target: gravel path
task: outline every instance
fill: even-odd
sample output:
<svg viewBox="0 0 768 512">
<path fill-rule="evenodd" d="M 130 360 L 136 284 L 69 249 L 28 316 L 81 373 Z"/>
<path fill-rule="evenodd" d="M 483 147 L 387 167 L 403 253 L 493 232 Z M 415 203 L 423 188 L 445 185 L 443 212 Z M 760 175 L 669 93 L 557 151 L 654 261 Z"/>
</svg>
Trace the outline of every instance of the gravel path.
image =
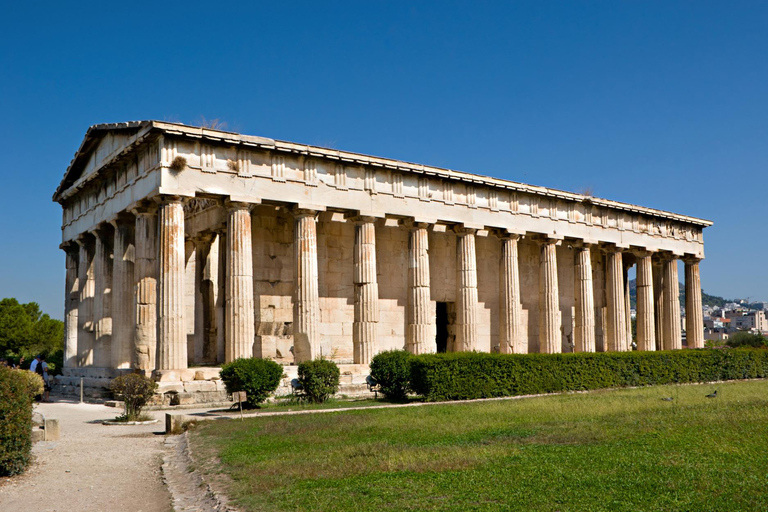
<svg viewBox="0 0 768 512">
<path fill-rule="evenodd" d="M 162 421 L 151 425 L 125 426 L 103 426 L 98 420 L 113 419 L 121 410 L 100 405 L 59 401 L 55 403 L 38 404 L 35 409 L 47 417 L 60 419 L 61 440 L 52 442 L 38 442 L 33 446 L 34 461 L 26 474 L 0 481 L 0 510 L 4 512 L 64 512 L 113 511 L 140 512 L 167 512 L 171 511 L 170 496 L 163 483 L 160 468 L 164 451 L 164 412 L 149 413 Z"/>
</svg>

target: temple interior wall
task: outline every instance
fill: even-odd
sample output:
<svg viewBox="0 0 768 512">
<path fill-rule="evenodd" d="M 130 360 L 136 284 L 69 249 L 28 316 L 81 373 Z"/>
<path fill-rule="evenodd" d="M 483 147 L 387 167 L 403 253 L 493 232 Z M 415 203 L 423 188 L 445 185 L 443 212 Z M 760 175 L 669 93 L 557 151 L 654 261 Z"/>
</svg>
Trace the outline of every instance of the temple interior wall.
<svg viewBox="0 0 768 512">
<path fill-rule="evenodd" d="M 320 214 L 317 225 L 318 281 L 320 316 L 319 330 L 321 347 L 330 347 L 331 353 L 321 355 L 341 362 L 352 362 L 353 358 L 352 334 L 354 318 L 354 285 L 353 281 L 355 226 L 350 222 L 335 222 L 330 220 L 330 214 Z"/>
<path fill-rule="evenodd" d="M 377 276 L 379 292 L 379 316 L 378 341 L 380 350 L 403 349 L 406 335 L 407 282 L 408 270 L 408 230 L 399 226 L 386 226 L 382 222 L 376 224 L 376 242 Z"/>
<path fill-rule="evenodd" d="M 251 216 L 255 320 L 255 328 L 256 338 L 253 353 L 258 356 L 275 358 L 279 363 L 293 363 L 293 354 L 289 351 L 293 344 L 293 292 L 294 288 L 293 231 L 293 219 L 286 211 L 266 206 L 255 206 Z"/>
</svg>

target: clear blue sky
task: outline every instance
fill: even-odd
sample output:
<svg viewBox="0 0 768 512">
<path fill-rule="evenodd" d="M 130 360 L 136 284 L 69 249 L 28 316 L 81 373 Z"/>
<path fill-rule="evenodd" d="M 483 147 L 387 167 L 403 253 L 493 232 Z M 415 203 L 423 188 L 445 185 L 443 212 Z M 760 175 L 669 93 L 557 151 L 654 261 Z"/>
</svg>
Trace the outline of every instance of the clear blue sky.
<svg viewBox="0 0 768 512">
<path fill-rule="evenodd" d="M 59 249 L 61 211 L 50 198 L 89 125 L 151 118 L 195 124 L 202 117 L 226 121 L 229 130 L 407 160 L 573 191 L 591 187 L 598 196 L 711 219 L 716 225 L 705 230 L 707 258 L 702 265 L 703 290 L 718 295 L 768 300 L 768 210 L 768 2 L 706 2 L 686 2 L 288 2 L 250 3 L 80 2 L 5 2 L 0 23 L 0 165 L 4 196 L 0 204 L 0 296 L 37 302 L 54 317 L 63 317 L 64 256 Z"/>
</svg>

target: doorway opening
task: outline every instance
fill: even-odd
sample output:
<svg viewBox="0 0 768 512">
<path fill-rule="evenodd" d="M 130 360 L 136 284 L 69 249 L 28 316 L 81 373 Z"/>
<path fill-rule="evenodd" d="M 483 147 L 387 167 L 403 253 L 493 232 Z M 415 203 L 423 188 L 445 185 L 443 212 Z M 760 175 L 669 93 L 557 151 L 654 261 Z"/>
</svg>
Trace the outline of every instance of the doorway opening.
<svg viewBox="0 0 768 512">
<path fill-rule="evenodd" d="M 450 302 L 436 302 L 436 351 L 439 353 L 444 353 L 452 351 L 453 340 L 455 339 L 455 304 Z"/>
</svg>

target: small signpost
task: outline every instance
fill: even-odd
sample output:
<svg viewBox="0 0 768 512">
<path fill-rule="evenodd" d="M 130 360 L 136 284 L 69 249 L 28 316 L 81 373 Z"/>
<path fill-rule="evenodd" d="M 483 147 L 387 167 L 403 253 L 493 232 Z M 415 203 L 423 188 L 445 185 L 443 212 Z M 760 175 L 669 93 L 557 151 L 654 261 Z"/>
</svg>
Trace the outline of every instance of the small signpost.
<svg viewBox="0 0 768 512">
<path fill-rule="evenodd" d="M 239 405 L 241 420 L 243 420 L 242 406 L 242 402 L 248 401 L 247 400 L 247 395 L 245 391 L 241 391 L 237 392 L 233 392 L 232 395 L 233 401 L 239 404 Z"/>
</svg>

